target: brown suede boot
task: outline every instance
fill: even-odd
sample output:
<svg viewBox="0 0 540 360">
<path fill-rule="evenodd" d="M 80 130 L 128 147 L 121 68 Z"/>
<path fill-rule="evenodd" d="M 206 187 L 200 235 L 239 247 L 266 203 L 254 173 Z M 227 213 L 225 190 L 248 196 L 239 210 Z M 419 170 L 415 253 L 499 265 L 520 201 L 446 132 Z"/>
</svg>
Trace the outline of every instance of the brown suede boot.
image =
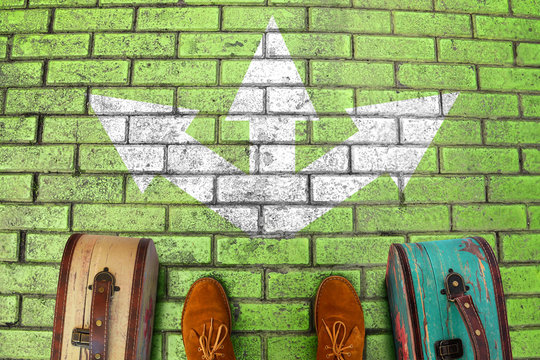
<svg viewBox="0 0 540 360">
<path fill-rule="evenodd" d="M 231 328 L 231 317 L 229 304 L 224 290 L 217 280 L 210 278 L 203 278 L 196 281 L 191 287 L 186 298 L 183 310 L 181 327 L 187 360 L 235 360 L 233 348 L 230 336 Z"/>
<path fill-rule="evenodd" d="M 315 325 L 318 337 L 317 360 L 325 360 L 329 359 L 338 360 L 361 360 L 363 356 L 365 334 L 363 310 L 359 299 L 354 288 L 350 282 L 341 276 L 330 276 L 321 283 L 316 296 L 314 313 L 315 319 Z"/>
</svg>

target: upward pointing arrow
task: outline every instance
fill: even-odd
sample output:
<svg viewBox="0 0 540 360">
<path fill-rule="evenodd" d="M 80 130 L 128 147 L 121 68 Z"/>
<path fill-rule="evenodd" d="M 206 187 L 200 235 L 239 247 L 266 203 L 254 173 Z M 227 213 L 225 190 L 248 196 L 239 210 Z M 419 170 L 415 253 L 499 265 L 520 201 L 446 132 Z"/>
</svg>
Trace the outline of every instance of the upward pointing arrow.
<svg viewBox="0 0 540 360">
<path fill-rule="evenodd" d="M 295 155 L 296 121 L 318 120 L 316 112 L 273 16 L 271 18 L 265 32 L 231 107 L 225 121 L 249 121 L 250 142 L 254 144 L 270 143 L 284 145 L 278 148 L 268 147 L 263 148 L 266 155 L 278 158 L 280 162 L 278 166 L 282 172 L 295 173 Z M 256 148 L 251 148 L 250 159 L 257 158 L 259 153 Z M 257 168 L 250 168 L 250 173 L 256 172 Z"/>
</svg>

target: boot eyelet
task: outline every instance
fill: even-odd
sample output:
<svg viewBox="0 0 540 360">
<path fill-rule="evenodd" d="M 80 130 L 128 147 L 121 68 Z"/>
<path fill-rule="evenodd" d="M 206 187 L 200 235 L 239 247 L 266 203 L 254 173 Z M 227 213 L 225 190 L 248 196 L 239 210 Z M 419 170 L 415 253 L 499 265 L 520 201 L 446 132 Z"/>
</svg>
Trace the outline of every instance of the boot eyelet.
<svg viewBox="0 0 540 360">
<path fill-rule="evenodd" d="M 327 350 L 331 348 L 327 345 L 325 345 L 325 350 Z"/>
</svg>

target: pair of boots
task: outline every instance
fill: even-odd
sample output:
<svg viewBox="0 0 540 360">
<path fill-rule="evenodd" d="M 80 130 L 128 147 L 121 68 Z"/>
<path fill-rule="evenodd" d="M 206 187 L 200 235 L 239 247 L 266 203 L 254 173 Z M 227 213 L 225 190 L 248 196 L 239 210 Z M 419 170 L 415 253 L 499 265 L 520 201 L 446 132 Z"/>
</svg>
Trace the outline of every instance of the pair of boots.
<svg viewBox="0 0 540 360">
<path fill-rule="evenodd" d="M 338 276 L 331 276 L 322 281 L 317 293 L 314 308 L 315 327 L 318 337 L 317 360 L 361 360 L 363 355 L 365 332 L 362 306 L 354 288 L 345 278 Z M 231 327 L 231 316 L 229 304 L 225 293 L 219 282 L 211 278 L 203 278 L 196 281 L 191 287 L 185 300 L 181 325 L 187 360 L 234 360 L 235 357 L 230 337 Z"/>
</svg>

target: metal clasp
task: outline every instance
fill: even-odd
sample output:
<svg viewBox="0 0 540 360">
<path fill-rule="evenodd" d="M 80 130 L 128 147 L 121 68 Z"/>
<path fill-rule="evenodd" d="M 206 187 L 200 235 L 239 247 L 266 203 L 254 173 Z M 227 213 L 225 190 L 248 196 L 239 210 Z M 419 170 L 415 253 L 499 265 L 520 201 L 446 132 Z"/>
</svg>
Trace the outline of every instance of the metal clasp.
<svg viewBox="0 0 540 360">
<path fill-rule="evenodd" d="M 458 273 L 455 272 L 451 269 L 449 269 L 449 272 L 445 278 L 444 282 L 445 288 L 441 290 L 441 294 L 446 295 L 448 300 L 449 301 L 454 302 L 456 298 L 465 294 L 469 290 L 469 286 L 466 286 L 464 278 Z"/>
<path fill-rule="evenodd" d="M 444 340 L 437 341 L 435 344 L 436 359 L 439 360 L 460 359 L 463 355 L 463 347 L 461 339 L 457 338 L 456 339 Z"/>
<path fill-rule="evenodd" d="M 89 348 L 90 342 L 90 333 L 89 329 L 78 328 L 74 328 L 76 329 L 73 329 L 71 341 L 72 345 L 81 347 L 85 348 Z"/>
</svg>

